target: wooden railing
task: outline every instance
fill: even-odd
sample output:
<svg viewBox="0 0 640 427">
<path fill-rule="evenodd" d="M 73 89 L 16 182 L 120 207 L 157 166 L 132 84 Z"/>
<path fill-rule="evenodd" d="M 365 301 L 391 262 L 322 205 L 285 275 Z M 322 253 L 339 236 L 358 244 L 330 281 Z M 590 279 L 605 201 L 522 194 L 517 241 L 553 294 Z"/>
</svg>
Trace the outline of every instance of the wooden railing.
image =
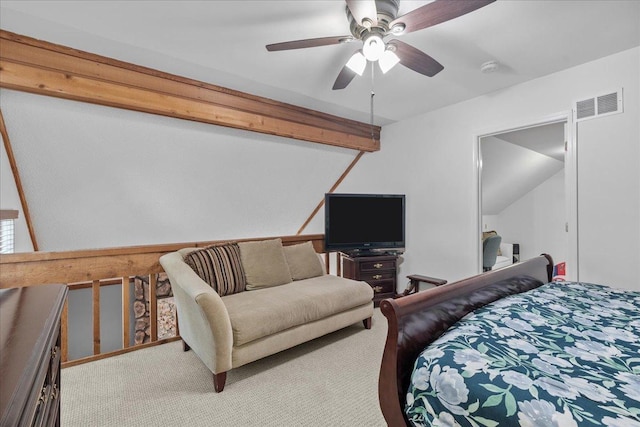
<svg viewBox="0 0 640 427">
<path fill-rule="evenodd" d="M 62 353 L 63 367 L 71 366 L 116 355 L 176 340 L 180 338 L 178 329 L 175 337 L 158 339 L 157 326 L 157 311 L 156 281 L 159 273 L 163 272 L 158 260 L 163 254 L 187 247 L 204 247 L 212 244 L 227 242 L 231 240 L 179 243 L 158 245 L 58 252 L 40 252 L 0 255 L 0 288 L 35 286 L 53 283 L 63 283 L 68 285 L 70 291 L 89 288 L 92 290 L 93 355 L 69 361 L 69 327 L 68 323 L 69 299 L 65 304 L 61 321 Z M 122 349 L 108 352 L 101 352 L 100 313 L 100 296 L 103 286 L 122 286 Z M 131 346 L 130 327 L 130 291 L 131 279 L 137 276 L 147 276 L 149 280 L 149 292 L 150 342 Z M 324 253 L 323 234 L 312 235 L 280 236 L 285 246 L 310 241 L 318 253 Z M 238 239 L 232 241 L 245 241 L 264 240 L 274 237 L 264 238 Z M 330 264 L 329 254 L 325 253 L 327 269 Z"/>
</svg>

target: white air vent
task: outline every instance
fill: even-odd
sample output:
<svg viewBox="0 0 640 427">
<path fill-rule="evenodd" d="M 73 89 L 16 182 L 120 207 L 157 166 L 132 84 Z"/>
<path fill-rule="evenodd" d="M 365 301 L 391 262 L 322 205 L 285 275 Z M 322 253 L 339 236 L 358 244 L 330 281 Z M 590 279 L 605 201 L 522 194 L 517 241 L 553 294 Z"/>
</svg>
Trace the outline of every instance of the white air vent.
<svg viewBox="0 0 640 427">
<path fill-rule="evenodd" d="M 595 105 L 595 98 L 591 98 L 586 100 L 576 102 L 576 116 L 577 120 L 595 116 L 596 112 Z"/>
<path fill-rule="evenodd" d="M 623 106 L 622 89 L 618 90 L 618 91 L 582 100 L 575 102 L 574 109 L 574 117 L 575 121 L 590 119 L 623 112 Z"/>
</svg>

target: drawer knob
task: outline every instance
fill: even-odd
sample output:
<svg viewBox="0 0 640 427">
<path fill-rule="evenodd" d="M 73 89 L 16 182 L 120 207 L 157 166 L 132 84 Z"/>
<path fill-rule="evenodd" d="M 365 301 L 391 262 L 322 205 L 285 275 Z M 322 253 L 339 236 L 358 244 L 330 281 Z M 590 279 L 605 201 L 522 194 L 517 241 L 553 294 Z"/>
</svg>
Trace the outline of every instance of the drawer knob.
<svg viewBox="0 0 640 427">
<path fill-rule="evenodd" d="M 377 274 L 379 275 L 373 275 L 372 278 L 378 280 L 376 279 L 380 279 L 384 276 Z"/>
<path fill-rule="evenodd" d="M 381 286 L 376 286 L 374 287 L 373 288 L 374 292 L 379 293 L 377 292 L 381 292 L 383 289 L 383 287 Z"/>
<path fill-rule="evenodd" d="M 383 264 L 381 263 L 376 263 L 375 265 L 374 263 L 374 268 L 377 268 L 378 269 L 383 267 Z"/>
</svg>

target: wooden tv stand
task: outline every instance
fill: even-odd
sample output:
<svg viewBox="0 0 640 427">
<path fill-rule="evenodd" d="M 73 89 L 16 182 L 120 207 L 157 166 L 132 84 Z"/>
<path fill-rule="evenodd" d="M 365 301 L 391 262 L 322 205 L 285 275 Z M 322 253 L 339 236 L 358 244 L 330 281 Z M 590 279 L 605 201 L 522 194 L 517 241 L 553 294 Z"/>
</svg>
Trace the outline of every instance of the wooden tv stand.
<svg viewBox="0 0 640 427">
<path fill-rule="evenodd" d="M 381 300 L 388 298 L 395 298 L 397 289 L 397 265 L 398 255 L 392 255 L 352 256 L 342 253 L 340 257 L 342 261 L 342 276 L 349 279 L 365 281 L 374 289 L 374 306 L 378 306 Z"/>
</svg>

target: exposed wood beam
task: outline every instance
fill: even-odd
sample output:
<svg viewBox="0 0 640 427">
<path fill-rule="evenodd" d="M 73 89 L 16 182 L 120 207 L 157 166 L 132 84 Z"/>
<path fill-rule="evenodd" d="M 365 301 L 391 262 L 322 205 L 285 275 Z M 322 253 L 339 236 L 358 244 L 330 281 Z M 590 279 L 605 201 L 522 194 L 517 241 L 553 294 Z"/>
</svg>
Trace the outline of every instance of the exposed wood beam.
<svg viewBox="0 0 640 427">
<path fill-rule="evenodd" d="M 197 81 L 59 45 L 0 30 L 0 87 L 85 102 L 207 123 L 369 152 L 378 151 L 380 147 L 380 127 L 323 113 Z"/>
<path fill-rule="evenodd" d="M 355 165 L 365 153 L 364 151 L 360 151 L 358 154 L 346 169 L 330 189 L 327 193 L 333 193 L 345 178 Z M 324 198 L 323 198 L 297 232 L 296 234 L 300 235 L 322 207 L 324 204 Z"/>
<path fill-rule="evenodd" d="M 27 202 L 20 177 L 17 165 L 8 134 L 1 108 L 0 110 L 0 131 L 13 175 L 15 183 L 19 196 L 22 208 L 34 251 L 38 251 L 39 250 L 37 241 Z"/>
</svg>

